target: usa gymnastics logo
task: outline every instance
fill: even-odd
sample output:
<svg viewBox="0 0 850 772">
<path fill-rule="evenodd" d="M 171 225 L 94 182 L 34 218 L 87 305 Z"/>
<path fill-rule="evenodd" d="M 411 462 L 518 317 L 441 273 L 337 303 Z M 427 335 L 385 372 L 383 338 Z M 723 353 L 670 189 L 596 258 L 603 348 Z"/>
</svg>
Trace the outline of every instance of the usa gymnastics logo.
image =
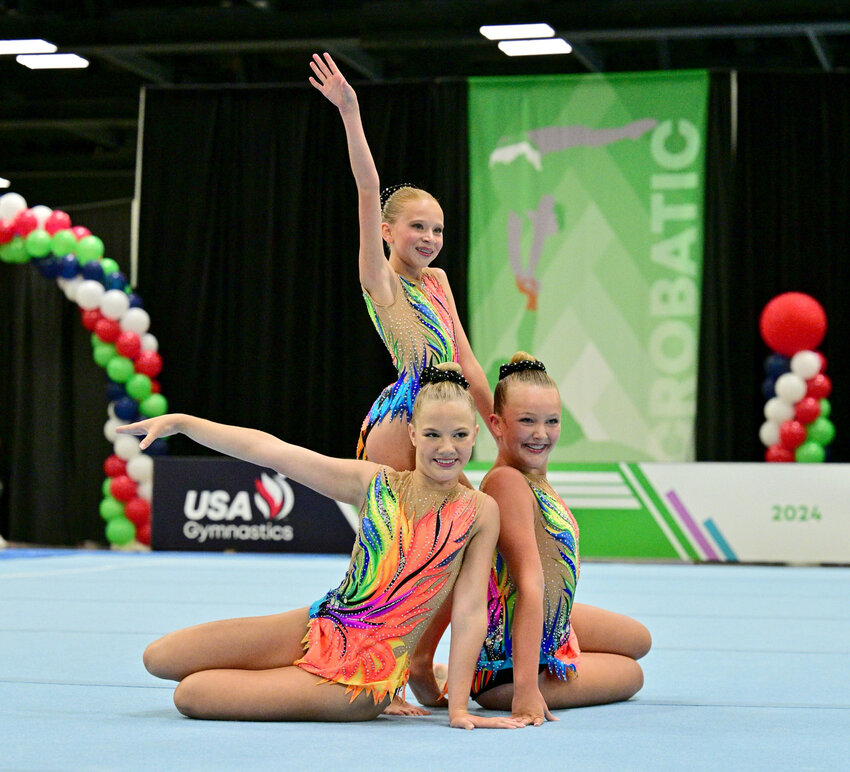
<svg viewBox="0 0 850 772">
<path fill-rule="evenodd" d="M 210 490 L 186 490 L 183 511 L 186 519 L 183 528 L 184 537 L 200 544 L 208 542 L 223 541 L 252 542 L 291 541 L 295 535 L 291 525 L 282 523 L 293 509 L 294 495 L 291 486 L 282 474 L 272 476 L 262 471 L 260 477 L 253 480 L 253 492 L 244 488 L 235 491 L 222 489 Z"/>
</svg>

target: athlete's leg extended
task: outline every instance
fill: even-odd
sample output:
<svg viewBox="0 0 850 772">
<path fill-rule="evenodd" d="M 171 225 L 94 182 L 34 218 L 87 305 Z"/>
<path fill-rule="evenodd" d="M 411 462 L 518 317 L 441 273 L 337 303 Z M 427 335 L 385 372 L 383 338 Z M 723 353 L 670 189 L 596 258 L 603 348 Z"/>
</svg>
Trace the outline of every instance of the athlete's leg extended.
<svg viewBox="0 0 850 772">
<path fill-rule="evenodd" d="M 304 653 L 302 641 L 307 633 L 309 620 L 308 608 L 304 608 L 273 615 L 230 619 L 205 623 L 174 631 L 151 643 L 146 649 L 143 657 L 145 666 L 152 674 L 161 678 L 181 681 L 191 674 L 200 671 L 225 668 L 248 670 L 265 670 L 290 665 Z"/>
<path fill-rule="evenodd" d="M 272 721 L 361 721 L 375 718 L 388 704 L 389 696 L 376 704 L 371 696 L 363 691 L 352 701 L 344 685 L 324 682 L 318 677 L 296 666 L 288 666 L 264 670 L 239 670 L 227 669 L 205 670 L 191 674 L 182 680 L 175 690 L 174 701 L 180 713 L 193 718 L 227 720 Z"/>
</svg>

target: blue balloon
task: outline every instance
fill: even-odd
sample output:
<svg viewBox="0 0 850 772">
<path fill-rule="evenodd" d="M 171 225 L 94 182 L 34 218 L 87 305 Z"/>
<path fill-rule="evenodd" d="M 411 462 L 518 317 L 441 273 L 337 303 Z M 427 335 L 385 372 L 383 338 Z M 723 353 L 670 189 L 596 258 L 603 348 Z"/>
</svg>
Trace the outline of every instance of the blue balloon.
<svg viewBox="0 0 850 772">
<path fill-rule="evenodd" d="M 68 254 L 59 259 L 60 269 L 59 273 L 63 278 L 70 279 L 74 278 L 80 271 L 80 267 L 78 262 L 76 256 L 72 254 Z"/>
<path fill-rule="evenodd" d="M 127 396 L 125 389 L 123 385 L 108 379 L 106 388 L 108 401 L 115 402 L 118 400 Z"/>
<path fill-rule="evenodd" d="M 135 421 L 138 415 L 138 406 L 135 400 L 128 396 L 124 396 L 115 401 L 114 406 L 115 415 L 119 418 L 126 421 Z"/>
<path fill-rule="evenodd" d="M 143 303 L 142 299 L 138 294 L 134 293 L 130 293 L 128 296 L 130 303 L 130 307 L 134 307 L 143 308 Z"/>
<path fill-rule="evenodd" d="M 127 281 L 125 275 L 120 271 L 115 271 L 105 276 L 104 285 L 107 290 L 116 289 L 124 291 L 127 285 Z"/>
<path fill-rule="evenodd" d="M 33 260 L 40 274 L 46 278 L 55 278 L 59 276 L 61 266 L 57 258 L 47 257 L 42 259 Z"/>
<path fill-rule="evenodd" d="M 152 456 L 168 455 L 168 446 L 167 441 L 163 438 L 158 438 L 151 443 L 147 448 L 142 452 Z"/>
<path fill-rule="evenodd" d="M 762 393 L 765 399 L 768 400 L 776 396 L 775 387 L 776 378 L 768 377 L 762 382 Z"/>
<path fill-rule="evenodd" d="M 82 274 L 85 279 L 97 281 L 103 283 L 104 275 L 103 269 L 100 261 L 93 260 L 86 263 L 82 268 Z"/>
<path fill-rule="evenodd" d="M 766 374 L 775 381 L 779 376 L 790 371 L 790 359 L 783 355 L 774 353 L 767 357 L 764 362 L 764 366 Z"/>
</svg>

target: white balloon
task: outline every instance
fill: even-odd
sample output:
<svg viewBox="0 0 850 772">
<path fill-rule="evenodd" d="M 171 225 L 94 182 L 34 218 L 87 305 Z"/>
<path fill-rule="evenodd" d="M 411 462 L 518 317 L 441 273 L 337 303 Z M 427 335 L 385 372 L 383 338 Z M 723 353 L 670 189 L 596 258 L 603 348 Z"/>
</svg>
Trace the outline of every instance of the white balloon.
<svg viewBox="0 0 850 772">
<path fill-rule="evenodd" d="M 792 405 L 797 402 L 805 396 L 807 388 L 805 381 L 799 376 L 790 372 L 782 375 L 776 380 L 775 389 L 777 396 L 783 401 Z"/>
<path fill-rule="evenodd" d="M 144 309 L 138 307 L 128 308 L 120 319 L 120 323 L 122 330 L 135 332 L 140 336 L 146 333 L 150 324 L 150 318 L 148 314 Z"/>
<path fill-rule="evenodd" d="M 84 280 L 77 289 L 76 296 L 76 301 L 79 306 L 86 310 L 90 310 L 99 308 L 105 291 L 103 286 L 100 282 L 93 280 Z"/>
<path fill-rule="evenodd" d="M 11 220 L 21 211 L 27 208 L 26 200 L 19 194 L 12 192 L 0 196 L 0 219 Z"/>
<path fill-rule="evenodd" d="M 152 500 L 152 481 L 146 481 L 138 484 L 137 489 L 137 497 L 150 501 Z"/>
<path fill-rule="evenodd" d="M 820 372 L 821 368 L 821 359 L 816 352 L 804 350 L 796 353 L 791 359 L 790 366 L 793 373 L 805 380 L 810 379 Z"/>
<path fill-rule="evenodd" d="M 83 282 L 83 277 L 78 275 L 73 278 L 65 281 L 62 287 L 64 293 L 69 301 L 76 302 L 77 291 Z"/>
<path fill-rule="evenodd" d="M 44 205 L 36 205 L 29 210 L 35 215 L 37 222 L 37 228 L 43 229 L 46 221 L 51 214 L 53 210 Z"/>
<path fill-rule="evenodd" d="M 146 333 L 141 336 L 141 346 L 142 350 L 157 352 L 158 350 L 158 340 L 152 333 Z"/>
<path fill-rule="evenodd" d="M 761 426 L 759 432 L 759 437 L 762 443 L 767 447 L 771 447 L 779 442 L 779 424 L 772 421 L 766 421 Z"/>
<path fill-rule="evenodd" d="M 141 454 L 141 450 L 139 446 L 140 439 L 132 435 L 120 434 L 114 442 L 114 453 L 120 458 L 127 461 Z"/>
<path fill-rule="evenodd" d="M 779 424 L 794 417 L 794 410 L 793 406 L 777 397 L 773 397 L 765 403 L 764 411 L 764 415 L 767 420 Z"/>
<path fill-rule="evenodd" d="M 149 482 L 152 478 L 153 472 L 153 460 L 151 456 L 142 453 L 132 458 L 127 464 L 127 475 L 139 483 Z"/>
<path fill-rule="evenodd" d="M 116 433 L 116 428 L 127 423 L 116 418 L 110 418 L 104 425 L 103 430 L 105 438 L 110 442 L 115 443 L 120 436 Z"/>
<path fill-rule="evenodd" d="M 100 304 L 100 309 L 104 316 L 111 319 L 116 320 L 120 319 L 128 310 L 130 301 L 126 293 L 121 290 L 114 289 L 104 292 Z"/>
<path fill-rule="evenodd" d="M 115 420 L 121 420 L 116 417 L 114 405 L 115 407 L 115 402 L 109 402 L 107 408 L 108 415 L 110 419 Z M 110 441 L 114 441 L 114 439 Z"/>
</svg>

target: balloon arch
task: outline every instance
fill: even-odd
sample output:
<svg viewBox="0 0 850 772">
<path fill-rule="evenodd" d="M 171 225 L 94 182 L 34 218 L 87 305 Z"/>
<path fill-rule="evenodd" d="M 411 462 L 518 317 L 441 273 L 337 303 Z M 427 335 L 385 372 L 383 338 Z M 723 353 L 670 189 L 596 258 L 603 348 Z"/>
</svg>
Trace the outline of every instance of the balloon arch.
<svg viewBox="0 0 850 772">
<path fill-rule="evenodd" d="M 106 475 L 99 511 L 105 522 L 105 535 L 110 544 L 124 547 L 150 544 L 153 456 L 167 451 L 166 443 L 159 439 L 143 452 L 136 437 L 116 434 L 116 426 L 167 412 L 168 405 L 156 378 L 162 367 L 157 338 L 149 332 L 150 318 L 116 261 L 104 256 L 104 242 L 82 225 L 73 225 L 67 213 L 40 205 L 29 208 L 24 198 L 15 192 L 0 196 L 0 260 L 7 263 L 32 263 L 43 277 L 55 280 L 68 299 L 79 306 L 83 326 L 90 332 L 94 360 L 107 373 L 108 419 L 103 427 L 106 439 L 113 444 L 113 452 L 102 464 Z"/>
</svg>

